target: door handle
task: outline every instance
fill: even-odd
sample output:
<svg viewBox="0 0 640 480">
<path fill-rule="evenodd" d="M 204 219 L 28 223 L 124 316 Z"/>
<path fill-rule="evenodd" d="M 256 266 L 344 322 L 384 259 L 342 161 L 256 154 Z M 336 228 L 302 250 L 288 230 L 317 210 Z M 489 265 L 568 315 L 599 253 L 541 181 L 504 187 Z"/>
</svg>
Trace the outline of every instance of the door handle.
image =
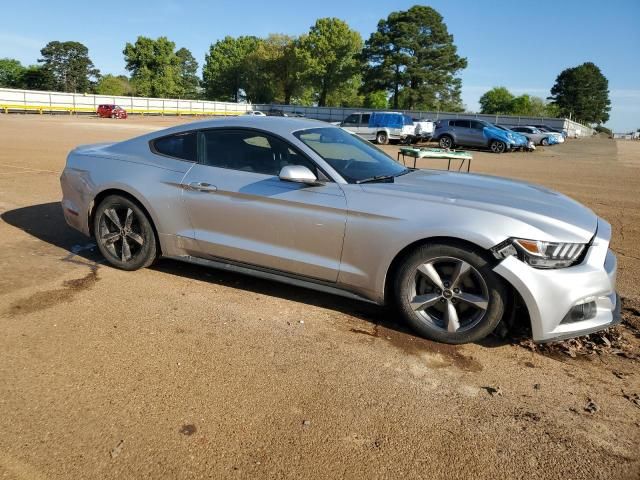
<svg viewBox="0 0 640 480">
<path fill-rule="evenodd" d="M 217 191 L 217 187 L 208 183 L 204 182 L 193 182 L 189 184 L 189 188 L 193 190 L 204 192 L 215 192 Z"/>
</svg>

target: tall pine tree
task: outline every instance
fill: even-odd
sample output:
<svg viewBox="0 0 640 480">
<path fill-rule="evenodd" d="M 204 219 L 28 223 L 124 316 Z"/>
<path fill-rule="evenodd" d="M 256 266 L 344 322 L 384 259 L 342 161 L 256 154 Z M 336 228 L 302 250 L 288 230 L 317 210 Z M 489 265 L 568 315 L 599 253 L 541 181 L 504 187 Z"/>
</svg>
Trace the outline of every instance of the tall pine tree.
<svg viewBox="0 0 640 480">
<path fill-rule="evenodd" d="M 387 18 L 379 21 L 377 29 L 366 42 L 362 56 L 367 65 L 364 78 L 365 91 L 385 90 L 392 95 L 391 101 L 394 108 L 454 110 L 462 109 L 460 97 L 461 80 L 455 75 L 467 66 L 467 60 L 457 54 L 457 49 L 442 17 L 437 11 L 430 7 L 416 5 L 405 11 L 392 12 Z"/>
<path fill-rule="evenodd" d="M 574 118 L 580 121 L 594 123 L 605 123 L 609 118 L 609 112 L 611 108 L 611 103 L 609 98 L 608 81 L 599 68 L 590 61 L 576 67 L 566 69 L 559 74 L 553 87 L 549 99 L 558 107 L 559 115 Z"/>
</svg>

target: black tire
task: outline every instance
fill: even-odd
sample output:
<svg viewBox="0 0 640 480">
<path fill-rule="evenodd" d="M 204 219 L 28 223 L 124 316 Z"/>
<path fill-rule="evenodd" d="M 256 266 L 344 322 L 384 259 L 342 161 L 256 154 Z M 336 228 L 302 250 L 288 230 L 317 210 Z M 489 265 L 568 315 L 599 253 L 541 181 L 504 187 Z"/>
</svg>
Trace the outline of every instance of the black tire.
<svg viewBox="0 0 640 480">
<path fill-rule="evenodd" d="M 498 140 L 492 140 L 489 146 L 492 153 L 500 154 L 505 152 L 507 151 L 507 147 L 506 143 Z"/>
<path fill-rule="evenodd" d="M 93 224 L 94 237 L 101 253 L 110 264 L 119 269 L 131 271 L 150 266 L 155 261 L 157 254 L 157 243 L 151 222 L 147 215 L 136 203 L 125 197 L 118 195 L 110 195 L 99 204 L 95 212 Z M 117 223 L 113 218 L 114 211 L 117 217 Z"/>
<path fill-rule="evenodd" d="M 491 263 L 486 255 L 461 245 L 435 243 L 422 245 L 406 257 L 398 269 L 394 279 L 393 292 L 395 302 L 400 312 L 409 325 L 420 335 L 429 339 L 450 344 L 459 344 L 479 341 L 491 333 L 499 323 L 504 313 L 507 297 L 507 291 L 504 283 L 492 269 Z M 431 280 L 419 270 L 431 264 L 437 271 L 445 289 L 440 291 Z M 420 311 L 411 306 L 411 299 L 418 306 L 418 295 L 422 301 L 427 298 L 437 298 L 434 304 Z M 455 319 L 458 323 L 458 330 L 450 331 L 447 322 L 449 317 L 446 313 L 450 307 L 456 309 Z M 471 267 L 451 285 L 457 263 Z M 476 303 L 467 303 L 470 299 L 475 299 Z"/>
<path fill-rule="evenodd" d="M 541 140 L 541 145 L 543 146 L 547 146 L 549 145 L 549 141 L 546 137 Z"/>
<path fill-rule="evenodd" d="M 381 131 L 376 134 L 376 143 L 383 145 L 385 145 L 389 143 L 389 139 L 387 133 L 383 131 Z"/>
<path fill-rule="evenodd" d="M 453 138 L 451 136 L 447 135 L 443 135 L 439 140 L 439 144 L 440 148 L 447 149 L 453 148 L 454 146 Z"/>
</svg>

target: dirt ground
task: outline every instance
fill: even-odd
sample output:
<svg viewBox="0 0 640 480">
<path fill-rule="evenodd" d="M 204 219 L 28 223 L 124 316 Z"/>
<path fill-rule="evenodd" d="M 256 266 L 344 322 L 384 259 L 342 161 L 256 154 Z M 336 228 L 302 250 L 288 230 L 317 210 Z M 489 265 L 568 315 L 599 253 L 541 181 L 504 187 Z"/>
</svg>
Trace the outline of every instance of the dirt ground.
<svg viewBox="0 0 640 480">
<path fill-rule="evenodd" d="M 640 479 L 640 377 L 637 332 L 629 324 L 620 328 L 629 348 L 588 355 L 544 354 L 501 339 L 457 347 L 434 344 L 409 334 L 392 311 L 311 291 L 165 260 L 151 268 L 129 273 L 103 265 L 90 240 L 65 226 L 60 207 L 59 175 L 67 152 L 78 144 L 123 139 L 186 120 L 136 117 L 123 121 L 84 117 L 0 115 L 0 384 L 0 477 L 6 479 L 85 478 L 115 479 L 130 478 L 477 478 Z M 640 144 L 596 138 L 572 141 L 532 153 L 492 154 L 475 152 L 471 170 L 541 183 L 576 198 L 612 223 L 614 235 L 612 245 L 619 258 L 619 290 L 624 299 L 625 319 L 640 328 Z M 445 163 L 423 161 L 419 166 L 441 168 Z"/>
</svg>

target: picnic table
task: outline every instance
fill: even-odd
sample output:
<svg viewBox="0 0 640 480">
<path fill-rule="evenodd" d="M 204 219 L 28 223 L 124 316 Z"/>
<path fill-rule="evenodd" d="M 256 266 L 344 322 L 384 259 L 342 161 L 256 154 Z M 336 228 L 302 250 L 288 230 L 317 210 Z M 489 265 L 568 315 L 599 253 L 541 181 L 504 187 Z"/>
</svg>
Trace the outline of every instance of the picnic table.
<svg viewBox="0 0 640 480">
<path fill-rule="evenodd" d="M 470 167 L 472 156 L 468 151 L 443 149 L 437 148 L 425 148 L 401 147 L 398 152 L 397 159 L 399 162 L 402 155 L 403 165 L 406 165 L 405 160 L 405 156 L 413 158 L 414 163 L 412 168 L 416 168 L 417 159 L 424 158 L 447 159 L 448 163 L 447 169 L 451 171 L 451 164 L 452 160 L 461 160 L 456 171 L 462 171 L 466 161 L 467 171 L 468 173 L 470 171 Z"/>
</svg>

